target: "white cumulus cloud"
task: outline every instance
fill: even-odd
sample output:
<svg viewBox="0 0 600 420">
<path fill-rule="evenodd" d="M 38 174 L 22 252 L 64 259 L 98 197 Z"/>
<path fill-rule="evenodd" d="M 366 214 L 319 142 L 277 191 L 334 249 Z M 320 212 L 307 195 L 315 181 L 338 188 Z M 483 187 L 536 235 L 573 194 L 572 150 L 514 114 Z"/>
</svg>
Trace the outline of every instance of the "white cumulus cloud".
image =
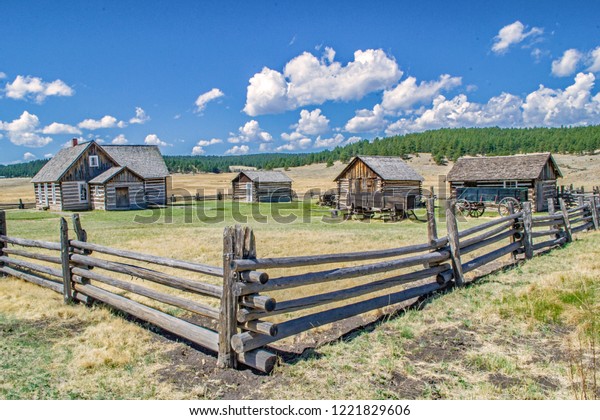
<svg viewBox="0 0 600 420">
<path fill-rule="evenodd" d="M 576 49 L 569 49 L 564 52 L 562 58 L 552 61 L 552 74 L 555 76 L 562 77 L 569 76 L 575 73 L 577 67 L 580 62 L 584 56 L 581 52 Z"/>
<path fill-rule="evenodd" d="M 204 155 L 206 152 L 202 146 L 197 146 L 199 145 L 192 147 L 192 153 L 190 153 L 194 156 L 200 155 Z"/>
<path fill-rule="evenodd" d="M 452 77 L 444 73 L 437 81 L 422 82 L 417 84 L 415 77 L 409 77 L 390 90 L 384 91 L 382 103 L 381 104 L 386 112 L 393 112 L 399 110 L 407 110 L 417 104 L 431 103 L 432 100 L 439 95 L 442 90 L 449 90 L 461 85 L 462 81 L 461 77 Z"/>
<path fill-rule="evenodd" d="M 81 134 L 81 132 L 78 128 L 71 125 L 54 122 L 47 126 L 42 129 L 42 134 Z"/>
<path fill-rule="evenodd" d="M 199 140 L 197 144 L 199 146 L 204 147 L 212 145 L 224 143 L 222 142 L 224 141 L 218 138 L 213 138 L 209 140 Z"/>
<path fill-rule="evenodd" d="M 108 128 L 112 128 L 118 126 L 122 128 L 116 118 L 110 115 L 106 115 L 99 120 L 90 119 L 86 119 L 78 124 L 78 127 L 83 129 L 90 130 L 94 130 Z"/>
<path fill-rule="evenodd" d="M 300 118 L 298 122 L 294 127 L 297 131 L 306 135 L 316 135 L 321 134 L 329 130 L 329 120 L 326 116 L 322 115 L 320 109 L 316 109 L 312 111 L 304 110 L 300 111 Z"/>
<path fill-rule="evenodd" d="M 259 123 L 255 120 L 251 120 L 242 126 L 238 128 L 238 133 L 230 133 L 230 137 L 228 139 L 228 143 L 242 143 L 258 141 L 263 142 L 269 142 L 273 140 L 271 134 L 266 131 L 261 129 Z"/>
<path fill-rule="evenodd" d="M 209 102 L 217 99 L 225 95 L 219 88 L 214 88 L 209 91 L 199 95 L 195 102 L 196 107 L 195 112 L 199 113 L 203 112 Z"/>
<path fill-rule="evenodd" d="M 236 145 L 229 149 L 225 152 L 225 155 L 240 155 L 249 153 L 249 146 L 245 145 L 239 145 L 241 146 Z"/>
<path fill-rule="evenodd" d="M 598 47 L 597 47 L 589 53 L 589 58 L 590 64 L 588 68 L 587 67 L 587 71 L 597 73 L 595 72 L 600 72 L 600 46 Z"/>
<path fill-rule="evenodd" d="M 34 147 L 42 147 L 52 142 L 52 137 L 39 136 L 39 128 L 40 122 L 37 116 L 26 111 L 24 111 L 19 118 L 14 120 L 11 122 L 4 122 L 0 121 L 0 129 L 4 130 L 9 140 L 14 144 L 19 146 Z"/>
<path fill-rule="evenodd" d="M 47 96 L 71 96 L 74 94 L 74 90 L 62 81 L 58 79 L 52 82 L 44 82 L 40 77 L 24 76 L 18 75 L 12 83 L 6 83 L 5 90 L 6 97 L 14 99 L 32 99 L 38 103 L 43 103 Z"/>
<path fill-rule="evenodd" d="M 250 79 L 247 91 L 247 98 L 244 110 L 250 116 L 273 113 L 279 113 L 308 105 L 321 104 L 328 100 L 339 101 L 359 100 L 369 93 L 385 89 L 394 85 L 402 75 L 395 60 L 380 49 L 357 50 L 354 54 L 354 60 L 344 65 L 334 60 L 336 51 L 327 47 L 324 55 L 320 60 L 309 52 L 305 52 L 289 61 L 285 66 L 282 73 L 266 67 Z"/>
<path fill-rule="evenodd" d="M 508 51 L 509 47 L 520 43 L 527 38 L 535 38 L 543 34 L 543 28 L 534 27 L 527 31 L 524 24 L 517 20 L 514 23 L 504 26 L 494 38 L 495 42 L 492 46 L 492 51 L 497 54 L 502 54 Z"/>
<path fill-rule="evenodd" d="M 132 117 L 129 121 L 130 124 L 143 124 L 150 120 L 150 117 L 145 113 L 144 109 L 140 107 L 136 107 L 135 110 L 135 117 Z"/>
<path fill-rule="evenodd" d="M 347 122 L 344 128 L 345 131 L 352 133 L 359 133 L 376 132 L 381 130 L 386 126 L 387 122 L 384 117 L 384 111 L 381 105 L 378 104 L 374 106 L 373 110 L 364 109 L 356 111 L 356 115 Z"/>
<path fill-rule="evenodd" d="M 36 155 L 30 152 L 25 152 L 23 156 L 23 159 L 26 161 L 36 159 Z"/>
<path fill-rule="evenodd" d="M 119 135 L 112 139 L 111 144 L 116 145 L 123 145 L 128 144 L 128 140 L 125 136 L 124 134 L 119 134 Z"/>
<path fill-rule="evenodd" d="M 147 145 L 155 145 L 160 147 L 164 147 L 169 146 L 171 145 L 163 141 L 155 134 L 150 134 L 145 137 L 144 143 Z"/>
<path fill-rule="evenodd" d="M 336 133 L 333 137 L 329 138 L 321 138 L 321 136 L 318 136 L 314 143 L 314 148 L 333 148 L 340 145 L 344 143 L 345 137 L 340 133 Z"/>
</svg>

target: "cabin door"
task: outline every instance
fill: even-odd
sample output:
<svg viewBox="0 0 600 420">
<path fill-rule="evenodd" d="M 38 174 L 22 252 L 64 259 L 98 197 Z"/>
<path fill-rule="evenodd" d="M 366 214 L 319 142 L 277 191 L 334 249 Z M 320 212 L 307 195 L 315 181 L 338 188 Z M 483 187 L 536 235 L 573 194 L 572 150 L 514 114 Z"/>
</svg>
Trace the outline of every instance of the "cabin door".
<svg viewBox="0 0 600 420">
<path fill-rule="evenodd" d="M 123 187 L 121 188 L 117 188 L 115 189 L 116 197 L 116 207 L 120 209 L 126 209 L 130 207 L 129 192 L 129 188 L 127 187 Z"/>
<path fill-rule="evenodd" d="M 246 183 L 246 201 L 249 202 L 253 202 L 253 185 L 250 181 L 249 183 Z"/>
</svg>

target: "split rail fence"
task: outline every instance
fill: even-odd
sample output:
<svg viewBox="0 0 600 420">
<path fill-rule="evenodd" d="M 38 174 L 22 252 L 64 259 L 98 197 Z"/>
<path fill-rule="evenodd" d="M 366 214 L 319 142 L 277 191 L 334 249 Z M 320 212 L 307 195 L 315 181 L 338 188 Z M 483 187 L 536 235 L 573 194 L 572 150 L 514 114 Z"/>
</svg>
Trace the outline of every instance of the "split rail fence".
<svg viewBox="0 0 600 420">
<path fill-rule="evenodd" d="M 542 251 L 572 241 L 574 233 L 599 228 L 599 199 L 595 197 L 588 201 L 580 198 L 577 207 L 568 209 L 563 200 L 556 211 L 551 200 L 548 215 L 533 216 L 530 203 L 524 203 L 523 210 L 461 231 L 458 227 L 455 203 L 450 201 L 446 207 L 446 236 L 438 237 L 433 198 L 427 201 L 427 243 L 383 250 L 322 255 L 270 258 L 258 258 L 254 234 L 250 227 L 225 227 L 223 239 L 223 265 L 215 266 L 117 249 L 89 242 L 78 215 L 73 215 L 72 238 L 65 218 L 61 218 L 59 243 L 13 237 L 8 234 L 5 213 L 0 210 L 0 272 L 49 288 L 63 295 L 65 302 L 88 302 L 99 301 L 217 353 L 219 367 L 230 368 L 246 365 L 266 373 L 273 369 L 277 356 L 265 346 L 282 339 L 300 334 L 311 329 L 429 294 L 452 285 L 463 286 L 466 273 L 506 256 L 532 258 L 535 251 Z M 333 286 L 330 291 L 317 292 L 322 284 Z M 268 295 L 275 293 L 286 297 L 278 302 Z M 347 279 L 360 280 L 348 286 Z M 272 272 L 284 272 L 272 278 Z"/>
</svg>

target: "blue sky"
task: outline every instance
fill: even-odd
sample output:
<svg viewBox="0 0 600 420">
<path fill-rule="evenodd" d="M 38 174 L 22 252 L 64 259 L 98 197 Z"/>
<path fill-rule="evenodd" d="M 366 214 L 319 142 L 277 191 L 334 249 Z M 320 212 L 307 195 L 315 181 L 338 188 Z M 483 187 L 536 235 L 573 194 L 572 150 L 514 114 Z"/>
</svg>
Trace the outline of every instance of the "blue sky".
<svg viewBox="0 0 600 420">
<path fill-rule="evenodd" d="M 600 76 L 600 1 L 416 1 L 262 2 L 190 1 L 170 2 L 136 1 L 1 1 L 0 12 L 0 162 L 7 163 L 51 156 L 73 137 L 117 144 L 158 144 L 164 154 L 197 155 L 247 154 L 261 151 L 306 152 L 347 144 L 357 140 L 445 127 L 520 127 L 600 124 L 600 93 L 595 79 Z"/>
</svg>

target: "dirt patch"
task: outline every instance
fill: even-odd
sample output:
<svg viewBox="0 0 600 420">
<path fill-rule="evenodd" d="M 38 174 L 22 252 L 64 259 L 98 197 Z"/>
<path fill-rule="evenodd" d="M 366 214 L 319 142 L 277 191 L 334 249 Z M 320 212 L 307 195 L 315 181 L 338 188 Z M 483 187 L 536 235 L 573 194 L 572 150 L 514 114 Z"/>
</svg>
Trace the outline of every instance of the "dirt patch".
<svg viewBox="0 0 600 420">
<path fill-rule="evenodd" d="M 510 388 L 516 386 L 521 385 L 521 380 L 517 378 L 504 375 L 500 373 L 495 373 L 488 376 L 488 381 L 495 386 L 504 389 Z"/>
<path fill-rule="evenodd" d="M 407 351 L 406 356 L 411 360 L 416 362 L 439 363 L 446 361 L 452 361 L 463 357 L 466 352 L 471 349 L 479 346 L 479 343 L 474 332 L 459 329 L 455 327 L 432 330 L 425 335 L 407 343 L 406 348 Z"/>
<path fill-rule="evenodd" d="M 407 399 L 412 400 L 422 398 L 426 387 L 426 382 L 405 376 L 394 371 L 390 383 L 390 391 L 397 395 L 399 399 Z"/>
</svg>

